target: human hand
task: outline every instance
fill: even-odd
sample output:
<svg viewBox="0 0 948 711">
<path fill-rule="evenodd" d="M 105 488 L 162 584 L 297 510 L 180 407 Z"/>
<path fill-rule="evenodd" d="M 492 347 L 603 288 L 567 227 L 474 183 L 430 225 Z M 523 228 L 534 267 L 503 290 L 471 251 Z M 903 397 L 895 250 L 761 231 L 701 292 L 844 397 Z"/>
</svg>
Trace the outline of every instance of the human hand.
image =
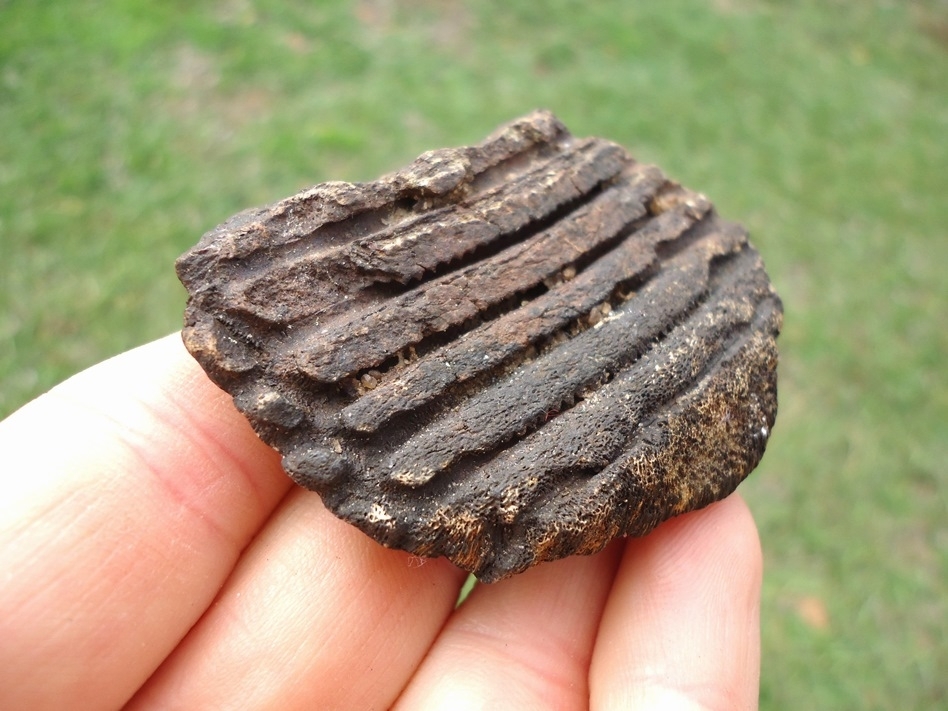
<svg viewBox="0 0 948 711">
<path fill-rule="evenodd" d="M 668 522 L 646 538 L 615 542 L 600 554 L 548 563 L 497 584 L 476 587 L 463 606 L 454 607 L 465 574 L 443 560 L 425 560 L 384 548 L 327 512 L 316 495 L 294 486 L 281 470 L 278 456 L 258 439 L 227 396 L 211 384 L 174 335 L 100 364 L 71 379 L 0 423 L 0 448 L 5 464 L 0 481 L 0 709 L 216 708 L 407 709 L 445 708 L 532 709 L 577 708 L 745 709 L 757 707 L 761 557 L 756 530 L 745 504 L 736 496 Z"/>
</svg>

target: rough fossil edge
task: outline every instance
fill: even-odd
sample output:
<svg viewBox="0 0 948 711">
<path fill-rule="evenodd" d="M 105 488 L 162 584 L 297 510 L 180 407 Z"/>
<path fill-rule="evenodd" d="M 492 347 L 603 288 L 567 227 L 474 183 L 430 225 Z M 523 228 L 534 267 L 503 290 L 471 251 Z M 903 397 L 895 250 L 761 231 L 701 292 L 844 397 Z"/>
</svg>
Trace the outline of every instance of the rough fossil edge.
<svg viewBox="0 0 948 711">
<path fill-rule="evenodd" d="M 596 552 L 617 536 L 644 535 L 665 519 L 706 505 L 731 493 L 762 458 L 776 415 L 776 342 L 783 313 L 758 256 L 738 226 L 719 220 L 708 200 L 669 181 L 655 167 L 638 164 L 617 145 L 598 139 L 575 139 L 550 112 L 536 112 L 500 128 L 478 145 L 427 152 L 406 168 L 366 184 L 324 183 L 267 207 L 244 211 L 206 234 L 175 266 L 190 295 L 183 333 L 185 345 L 215 382 L 230 393 L 261 437 L 284 455 L 284 467 L 297 482 L 319 492 L 329 509 L 383 544 L 424 556 L 444 556 L 490 583 L 544 561 Z M 484 306 L 471 296 L 473 315 L 438 313 L 439 299 L 453 288 L 498 284 L 514 296 Z M 608 259 L 623 249 L 632 273 L 580 314 L 568 312 L 572 290 L 591 299 Z M 552 262 L 505 255 L 559 230 L 559 245 L 574 245 L 580 235 L 592 246 Z M 549 404 L 525 402 L 517 383 L 548 383 L 556 391 L 564 363 L 573 369 Z M 584 361 L 583 344 L 609 351 L 601 376 L 568 381 Z M 457 358 L 487 343 L 485 370 Z M 512 329 L 502 325 L 533 306 L 536 312 Z M 595 233 L 612 219 L 619 227 L 614 238 Z M 491 411 L 492 402 L 512 404 L 513 416 Z M 467 418 L 481 425 L 474 434 L 460 432 Z M 560 314 L 552 327 L 541 323 L 548 313 Z M 520 338 L 525 323 L 540 332 Z M 529 286 L 516 282 L 534 268 Z M 508 262 L 522 271 L 503 272 Z"/>
</svg>

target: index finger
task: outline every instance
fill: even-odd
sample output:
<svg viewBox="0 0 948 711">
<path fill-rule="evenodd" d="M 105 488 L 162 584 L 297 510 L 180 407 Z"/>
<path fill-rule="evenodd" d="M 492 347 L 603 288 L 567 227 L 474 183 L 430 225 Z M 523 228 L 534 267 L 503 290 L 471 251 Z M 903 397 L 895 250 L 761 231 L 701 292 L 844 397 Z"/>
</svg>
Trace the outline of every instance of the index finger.
<svg viewBox="0 0 948 711">
<path fill-rule="evenodd" d="M 290 486 L 276 455 L 256 437 L 227 395 L 213 385 L 186 352 L 177 333 L 112 359 L 77 375 L 25 407 L 0 424 L 0 451 L 4 464 L 0 480 L 0 664 L 0 708 L 57 708 L 65 701 L 84 708 L 116 707 L 129 698 L 207 608 L 242 551 Z"/>
</svg>

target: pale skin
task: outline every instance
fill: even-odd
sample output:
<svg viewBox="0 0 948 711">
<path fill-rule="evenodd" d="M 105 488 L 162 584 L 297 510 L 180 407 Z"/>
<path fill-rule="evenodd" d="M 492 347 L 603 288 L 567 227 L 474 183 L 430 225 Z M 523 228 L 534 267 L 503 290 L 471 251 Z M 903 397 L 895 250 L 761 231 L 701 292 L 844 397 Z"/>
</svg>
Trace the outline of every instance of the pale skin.
<svg viewBox="0 0 948 711">
<path fill-rule="evenodd" d="M 6 463 L 0 475 L 0 709 L 497 709 L 753 709 L 758 703 L 761 550 L 754 522 L 738 495 L 666 523 L 646 538 L 615 542 L 600 554 L 545 564 L 500 583 L 478 586 L 462 607 L 454 608 L 465 574 L 444 560 L 423 560 L 382 547 L 326 511 L 317 495 L 295 487 L 281 470 L 278 456 L 258 439 L 224 393 L 211 383 L 173 335 L 127 353 L 77 375 L 0 423 L 0 450 Z"/>
</svg>

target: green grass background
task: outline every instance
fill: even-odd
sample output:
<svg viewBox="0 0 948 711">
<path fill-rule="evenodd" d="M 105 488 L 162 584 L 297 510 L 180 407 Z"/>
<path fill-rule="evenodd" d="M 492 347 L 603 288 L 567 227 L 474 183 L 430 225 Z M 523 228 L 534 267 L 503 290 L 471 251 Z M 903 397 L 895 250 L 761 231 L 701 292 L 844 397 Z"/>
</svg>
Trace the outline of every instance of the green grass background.
<svg viewBox="0 0 948 711">
<path fill-rule="evenodd" d="M 540 105 L 554 110 L 578 135 L 606 135 L 713 198 L 723 215 L 746 223 L 785 302 L 778 423 L 762 466 L 742 488 L 759 521 L 766 559 L 763 611 L 762 708 L 931 709 L 948 705 L 948 513 L 946 357 L 948 353 L 948 2 L 701 0 L 578 2 L 564 0 L 293 2 L 260 0 L 42 3 L 0 0 L 0 416 L 62 379 L 107 356 L 178 328 L 185 297 L 171 263 L 205 231 L 241 208 L 268 202 L 324 179 L 370 179 L 433 147 L 477 141 L 496 125 Z"/>
</svg>

